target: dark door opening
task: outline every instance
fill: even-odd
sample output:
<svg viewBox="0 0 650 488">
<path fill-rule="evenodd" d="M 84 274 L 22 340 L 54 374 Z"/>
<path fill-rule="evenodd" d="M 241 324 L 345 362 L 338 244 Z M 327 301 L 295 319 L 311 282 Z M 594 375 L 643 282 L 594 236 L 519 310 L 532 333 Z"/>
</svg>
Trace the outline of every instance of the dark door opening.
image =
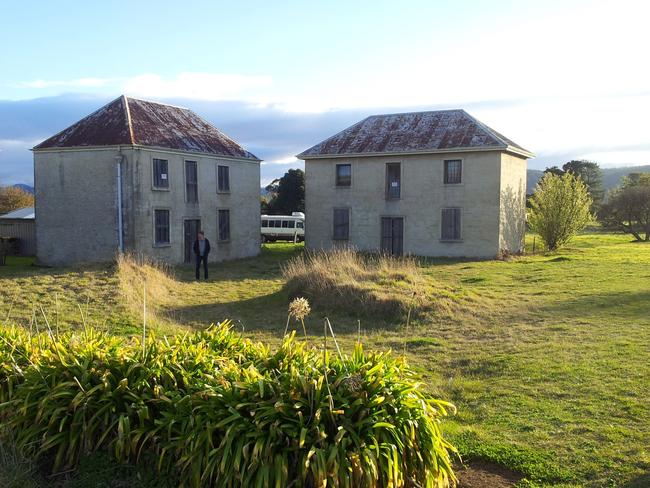
<svg viewBox="0 0 650 488">
<path fill-rule="evenodd" d="M 189 219 L 184 221 L 184 251 L 185 255 L 184 260 L 187 264 L 188 263 L 192 262 L 193 254 L 193 248 L 194 242 L 197 238 L 198 232 L 201 228 L 201 221 L 197 219 Z"/>
<path fill-rule="evenodd" d="M 381 221 L 382 227 L 382 233 L 381 250 L 386 253 L 397 256 L 403 255 L 403 217 L 382 217 Z"/>
</svg>

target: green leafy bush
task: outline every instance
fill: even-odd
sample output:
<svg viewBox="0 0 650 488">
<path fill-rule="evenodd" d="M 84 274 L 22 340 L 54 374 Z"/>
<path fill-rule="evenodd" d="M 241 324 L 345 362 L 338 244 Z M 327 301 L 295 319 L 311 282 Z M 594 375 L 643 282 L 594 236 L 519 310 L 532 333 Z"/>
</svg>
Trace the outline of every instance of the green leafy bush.
<svg viewBox="0 0 650 488">
<path fill-rule="evenodd" d="M 408 367 L 398 358 L 382 353 L 365 353 L 359 344 L 351 356 L 331 357 L 288 337 L 276 351 L 237 336 L 226 324 L 172 340 L 150 338 L 144 346 L 138 339 L 125 339 L 90 330 L 77 334 L 32 336 L 19 329 L 0 329 L 0 422 L 26 455 L 52 455 L 55 469 L 74 465 L 83 455 L 96 451 L 106 452 L 120 461 L 136 462 L 144 456 L 156 456 L 160 470 L 174 472 L 187 486 L 338 487 L 443 487 L 453 483 L 450 454 L 455 449 L 441 436 L 440 423 L 450 404 L 424 396 Z"/>
</svg>

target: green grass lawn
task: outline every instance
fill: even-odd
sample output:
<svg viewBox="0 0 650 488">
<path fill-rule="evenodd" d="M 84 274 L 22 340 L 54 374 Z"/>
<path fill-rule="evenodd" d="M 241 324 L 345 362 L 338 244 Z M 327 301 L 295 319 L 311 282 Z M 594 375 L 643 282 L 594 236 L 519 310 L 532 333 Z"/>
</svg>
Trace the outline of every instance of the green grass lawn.
<svg viewBox="0 0 650 488">
<path fill-rule="evenodd" d="M 430 392 L 455 403 L 459 413 L 445 424 L 445 430 L 467 458 L 478 457 L 499 462 L 546 486 L 650 487 L 650 244 L 634 243 L 626 236 L 592 232 L 578 237 L 567 249 L 551 255 L 537 254 L 505 261 L 424 260 L 421 271 L 430 283 L 444 285 L 447 294 L 464 306 L 445 314 L 428 313 L 409 325 L 370 317 L 361 309 L 356 316 L 330 315 L 336 332 L 345 350 L 356 340 L 359 319 L 366 346 L 379 349 L 393 348 L 399 355 L 405 349 L 409 362 L 421 373 Z M 202 327 L 229 317 L 250 337 L 270 342 L 279 341 L 284 330 L 288 298 L 279 269 L 293 255 L 302 252 L 302 247 L 286 244 L 266 245 L 260 258 L 211 265 L 211 280 L 195 282 L 191 267 L 174 270 L 178 282 L 157 326 L 162 334 Z M 113 266 L 98 266 L 85 269 L 48 269 L 12 262 L 0 269 L 0 317 L 30 327 L 44 327 L 43 313 L 61 328 L 78 327 L 84 320 L 96 326 L 127 334 L 139 332 L 139 317 L 121 305 Z M 316 337 L 322 329 L 323 310 L 315 310 L 307 320 L 308 330 Z"/>
</svg>

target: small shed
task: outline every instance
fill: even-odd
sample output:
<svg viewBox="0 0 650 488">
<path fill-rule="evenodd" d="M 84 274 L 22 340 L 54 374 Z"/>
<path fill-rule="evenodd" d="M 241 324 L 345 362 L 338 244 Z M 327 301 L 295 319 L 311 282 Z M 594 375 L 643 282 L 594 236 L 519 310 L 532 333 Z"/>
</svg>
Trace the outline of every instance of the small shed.
<svg viewBox="0 0 650 488">
<path fill-rule="evenodd" d="M 16 251 L 18 255 L 27 256 L 32 256 L 36 254 L 35 216 L 34 207 L 21 208 L 0 216 L 0 239 L 17 239 L 17 247 Z"/>
</svg>

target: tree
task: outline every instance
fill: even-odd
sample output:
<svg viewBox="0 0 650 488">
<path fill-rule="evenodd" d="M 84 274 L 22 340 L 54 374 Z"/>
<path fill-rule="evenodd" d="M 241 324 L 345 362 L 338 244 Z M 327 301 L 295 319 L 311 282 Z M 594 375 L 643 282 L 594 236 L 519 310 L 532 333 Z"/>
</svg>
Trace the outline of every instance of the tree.
<svg viewBox="0 0 650 488">
<path fill-rule="evenodd" d="M 605 227 L 619 230 L 632 235 L 638 241 L 650 241 L 650 173 L 640 174 L 631 174 L 623 180 L 622 185 L 611 191 L 606 202 L 602 207 L 600 214 L 601 221 Z"/>
<path fill-rule="evenodd" d="M 597 163 L 586 160 L 573 160 L 564 164 L 562 168 L 565 172 L 570 172 L 577 176 L 579 176 L 586 185 L 593 201 L 592 208 L 592 213 L 596 213 L 600 208 L 604 197 L 603 178 L 603 172 Z"/>
<path fill-rule="evenodd" d="M 29 207 L 34 207 L 34 196 L 31 194 L 17 187 L 0 187 L 0 214 L 4 214 L 20 208 Z"/>
<path fill-rule="evenodd" d="M 267 188 L 273 195 L 268 203 L 268 210 L 270 214 L 284 214 L 289 215 L 293 212 L 304 212 L 305 200 L 305 177 L 304 172 L 300 169 L 291 169 L 277 182 L 277 190 L 274 194 L 274 181 Z"/>
<path fill-rule="evenodd" d="M 556 166 L 551 166 L 553 167 L 548 167 L 544 170 L 544 174 L 550 173 L 559 176 L 563 176 L 565 173 L 565 171 Z"/>
<path fill-rule="evenodd" d="M 578 177 L 570 172 L 560 176 L 548 172 L 539 182 L 531 199 L 531 209 L 529 219 L 531 229 L 538 234 L 548 249 L 552 251 L 561 247 L 567 243 L 593 219 L 590 210 L 592 201 L 585 183 Z"/>
</svg>

